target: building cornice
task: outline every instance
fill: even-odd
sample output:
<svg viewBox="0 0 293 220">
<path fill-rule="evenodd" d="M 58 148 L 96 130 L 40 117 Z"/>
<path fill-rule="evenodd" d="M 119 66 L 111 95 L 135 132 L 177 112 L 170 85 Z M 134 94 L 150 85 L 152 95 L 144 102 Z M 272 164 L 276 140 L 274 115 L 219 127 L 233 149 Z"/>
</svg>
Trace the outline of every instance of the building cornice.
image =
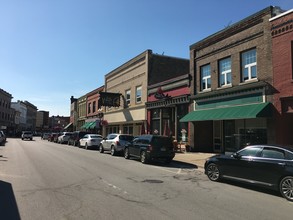
<svg viewBox="0 0 293 220">
<path fill-rule="evenodd" d="M 276 7 L 270 6 L 266 8 L 242 20 L 214 34 L 209 36 L 198 42 L 190 46 L 190 50 L 199 50 L 203 48 L 205 48 L 215 43 L 223 40 L 242 31 L 250 28 L 262 22 L 263 22 L 263 17 L 268 14 L 271 14 L 272 17 L 274 8 L 279 9 L 279 7 Z"/>
</svg>

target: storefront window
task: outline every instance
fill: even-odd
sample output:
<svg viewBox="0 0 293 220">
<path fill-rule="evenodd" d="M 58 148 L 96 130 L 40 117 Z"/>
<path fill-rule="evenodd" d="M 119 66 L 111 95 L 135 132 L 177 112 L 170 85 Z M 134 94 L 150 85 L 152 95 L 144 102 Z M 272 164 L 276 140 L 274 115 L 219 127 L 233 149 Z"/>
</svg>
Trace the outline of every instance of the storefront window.
<svg viewBox="0 0 293 220">
<path fill-rule="evenodd" d="M 124 125 L 123 128 L 123 134 L 133 134 L 133 126 L 131 125 Z"/>
<path fill-rule="evenodd" d="M 224 139 L 225 151 L 232 152 L 234 152 L 248 145 L 259 144 L 267 144 L 267 129 L 261 126 L 265 126 L 265 121 L 258 119 L 254 119 L 256 120 L 240 120 L 234 121 L 232 120 L 228 121 L 224 121 Z"/>
</svg>

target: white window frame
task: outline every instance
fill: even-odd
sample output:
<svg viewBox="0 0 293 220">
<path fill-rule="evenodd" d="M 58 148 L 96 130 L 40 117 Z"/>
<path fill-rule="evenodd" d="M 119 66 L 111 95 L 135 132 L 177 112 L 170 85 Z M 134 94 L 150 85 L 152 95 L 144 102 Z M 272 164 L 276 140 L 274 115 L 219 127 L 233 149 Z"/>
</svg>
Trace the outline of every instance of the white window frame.
<svg viewBox="0 0 293 220">
<path fill-rule="evenodd" d="M 242 81 L 245 82 L 250 81 L 256 79 L 257 79 L 257 53 L 256 49 L 254 49 L 246 51 L 241 54 L 242 64 L 241 63 L 242 69 Z M 252 52 L 253 50 L 254 52 L 255 56 L 255 61 L 253 62 L 245 62 L 249 59 L 251 59 L 251 57 L 250 57 L 245 56 Z M 252 68 L 255 67 L 256 67 L 256 77 L 252 76 Z M 247 79 L 245 79 L 245 74 L 244 76 L 245 70 L 247 70 Z"/>
<path fill-rule="evenodd" d="M 200 81 L 201 85 L 201 91 L 210 91 L 211 89 L 212 88 L 208 86 L 208 80 L 211 79 L 211 68 L 210 64 L 205 65 L 200 67 L 201 83 Z M 206 73 L 208 72 L 210 74 L 208 75 L 202 76 Z M 206 69 L 208 66 L 209 70 L 209 71 L 206 71 L 205 67 Z M 205 88 L 204 86 L 205 84 Z M 211 87 L 211 84 L 210 85 Z"/>
<path fill-rule="evenodd" d="M 131 90 L 130 89 L 125 91 L 125 96 L 126 104 L 129 105 L 130 105 L 131 99 Z"/>
<path fill-rule="evenodd" d="M 219 61 L 219 65 L 220 77 L 220 81 L 219 83 L 221 87 L 222 87 L 226 86 L 231 85 L 232 82 L 231 82 L 228 83 L 228 74 L 230 74 L 231 80 L 232 81 L 232 77 L 231 64 L 231 57 L 227 57 L 229 58 L 225 58 Z M 221 65 L 225 62 L 229 62 L 230 66 L 230 69 L 228 69 L 224 68 L 227 66 L 226 65 L 224 66 Z M 223 85 L 222 83 L 222 76 L 224 80 L 224 81 Z M 222 69 L 224 69 L 226 70 L 222 71 Z M 223 68 L 221 67 L 225 67 Z"/>
<path fill-rule="evenodd" d="M 142 86 L 137 86 L 136 89 L 136 103 L 141 103 L 142 101 Z M 140 90 L 140 94 L 139 96 L 139 92 Z"/>
</svg>

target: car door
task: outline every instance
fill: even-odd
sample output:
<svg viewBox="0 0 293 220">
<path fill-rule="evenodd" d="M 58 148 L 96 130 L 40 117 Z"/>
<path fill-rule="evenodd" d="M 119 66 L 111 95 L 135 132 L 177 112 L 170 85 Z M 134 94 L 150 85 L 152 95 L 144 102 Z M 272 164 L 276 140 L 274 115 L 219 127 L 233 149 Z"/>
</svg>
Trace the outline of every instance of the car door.
<svg viewBox="0 0 293 220">
<path fill-rule="evenodd" d="M 110 150 L 111 148 L 112 142 L 113 144 L 115 137 L 118 135 L 113 134 L 109 134 L 111 135 L 108 135 L 106 140 L 105 141 L 104 149 L 106 150 Z"/>
<path fill-rule="evenodd" d="M 253 160 L 260 155 L 262 149 L 261 145 L 257 147 L 248 147 L 241 150 L 234 154 L 229 157 L 227 157 L 222 161 L 223 175 L 226 175 L 233 178 L 237 178 L 249 180 L 255 175 L 254 173 L 255 171 L 250 167 L 253 167 Z"/>
<path fill-rule="evenodd" d="M 88 135 L 86 135 L 80 139 L 80 146 L 85 146 L 86 140 L 88 139 Z"/>
<path fill-rule="evenodd" d="M 135 138 L 132 142 L 132 143 L 128 145 L 129 153 L 129 154 L 134 156 L 138 156 L 140 155 L 136 152 L 138 152 L 137 148 L 138 149 L 141 142 L 141 139 L 139 138 Z"/>
<path fill-rule="evenodd" d="M 255 158 L 251 166 L 253 170 L 252 175 L 253 173 L 252 179 L 266 185 L 277 185 L 279 181 L 280 178 L 285 171 L 286 167 L 286 154 L 284 150 L 279 148 L 271 147 L 267 146 L 265 147 L 264 147 L 259 158 Z"/>
</svg>

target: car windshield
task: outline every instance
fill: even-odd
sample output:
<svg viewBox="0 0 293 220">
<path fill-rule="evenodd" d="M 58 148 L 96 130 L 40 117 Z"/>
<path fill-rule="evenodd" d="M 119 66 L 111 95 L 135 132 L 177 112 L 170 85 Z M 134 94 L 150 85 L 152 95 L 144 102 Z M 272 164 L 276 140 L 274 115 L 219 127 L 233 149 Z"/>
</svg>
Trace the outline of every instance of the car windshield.
<svg viewBox="0 0 293 220">
<path fill-rule="evenodd" d="M 91 138 L 102 138 L 102 136 L 98 135 L 90 135 Z"/>
</svg>

